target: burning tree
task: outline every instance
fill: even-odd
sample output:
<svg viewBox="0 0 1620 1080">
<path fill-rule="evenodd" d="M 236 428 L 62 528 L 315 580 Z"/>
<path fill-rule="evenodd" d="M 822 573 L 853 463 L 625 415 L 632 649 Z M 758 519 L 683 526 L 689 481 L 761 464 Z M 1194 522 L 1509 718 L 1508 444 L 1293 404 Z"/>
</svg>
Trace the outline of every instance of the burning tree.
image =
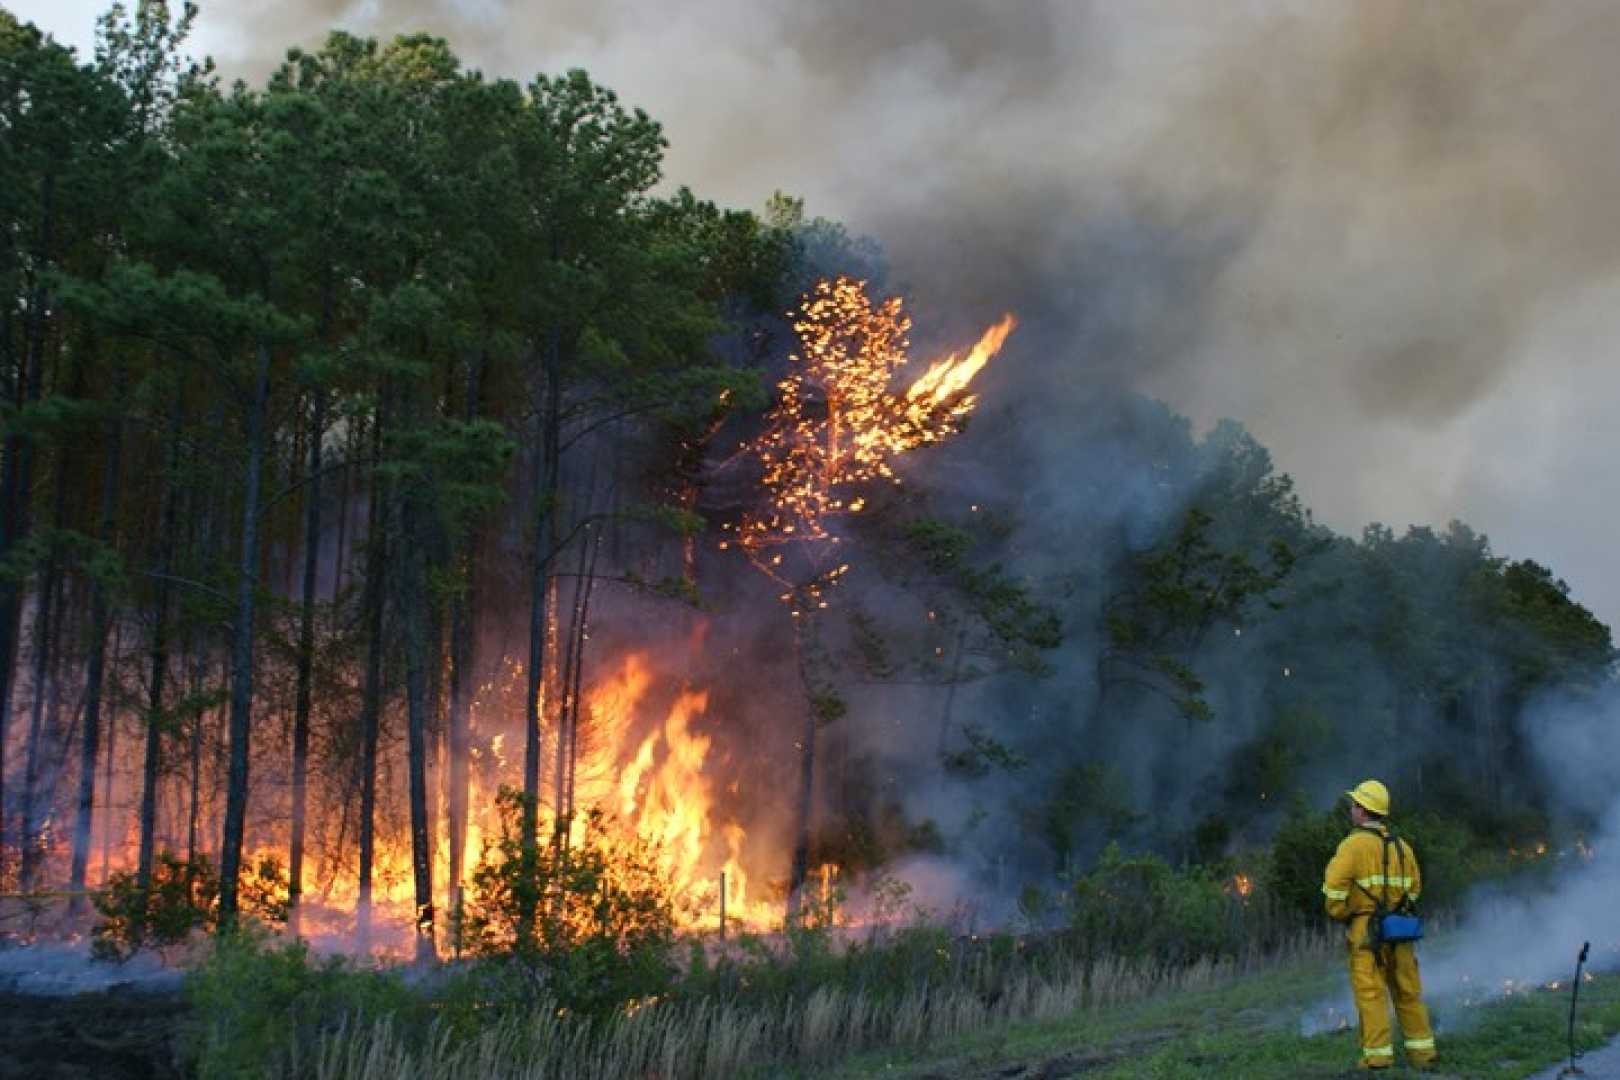
<svg viewBox="0 0 1620 1080">
<path fill-rule="evenodd" d="M 736 525 L 737 541 L 751 564 L 783 588 L 779 598 L 789 608 L 794 627 L 796 655 L 806 706 L 800 753 L 800 781 L 787 913 L 794 918 L 807 874 L 818 728 L 839 718 L 843 705 L 815 673 L 819 613 L 828 607 L 827 590 L 849 571 L 833 521 L 863 511 L 867 487 L 880 480 L 900 484 L 893 461 L 911 449 L 940 441 L 957 432 L 977 401 L 967 390 L 973 378 L 999 350 L 1017 322 L 1010 314 L 986 331 L 971 350 L 939 360 L 902 392 L 890 387 L 908 361 L 910 321 L 898 296 L 874 303 L 863 281 L 841 277 L 818 282 L 801 300 L 792 325 L 799 344 L 762 432 L 749 448 L 761 464 L 765 503 Z"/>
</svg>

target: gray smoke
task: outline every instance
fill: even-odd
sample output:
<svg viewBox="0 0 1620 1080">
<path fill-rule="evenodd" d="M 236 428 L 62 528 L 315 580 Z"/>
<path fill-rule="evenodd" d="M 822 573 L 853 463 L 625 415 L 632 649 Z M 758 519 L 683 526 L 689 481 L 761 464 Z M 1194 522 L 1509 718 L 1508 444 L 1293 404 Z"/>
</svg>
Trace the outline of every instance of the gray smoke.
<svg viewBox="0 0 1620 1080">
<path fill-rule="evenodd" d="M 1107 378 L 1161 396 L 1200 423 L 1234 415 L 1271 447 L 1328 524 L 1353 531 L 1369 520 L 1436 522 L 1462 516 L 1493 536 L 1499 550 L 1553 564 L 1602 615 L 1620 616 L 1620 584 L 1607 574 L 1604 539 L 1620 527 L 1620 500 L 1588 497 L 1593 468 L 1617 449 L 1601 404 L 1620 388 L 1620 371 L 1602 361 L 1617 326 L 1609 293 L 1620 256 L 1620 154 L 1602 105 L 1620 92 L 1620 69 L 1609 61 L 1620 10 L 1599 0 L 1540 5 L 1521 0 L 1213 5 L 1187 0 L 1124 4 L 972 0 L 798 3 L 743 0 L 672 6 L 643 0 L 322 0 L 254 5 L 205 2 L 199 46 L 215 52 L 227 73 L 259 78 L 291 43 L 314 45 L 333 24 L 381 37 L 421 28 L 447 36 L 468 63 L 517 79 L 579 65 L 666 123 L 670 178 L 734 205 L 757 205 L 778 187 L 806 196 L 811 209 L 881 238 L 924 319 L 917 338 L 955 339 L 1007 308 L 1019 310 L 1044 362 L 1071 379 Z M 97 3 L 29 0 L 13 7 L 81 40 Z"/>
</svg>

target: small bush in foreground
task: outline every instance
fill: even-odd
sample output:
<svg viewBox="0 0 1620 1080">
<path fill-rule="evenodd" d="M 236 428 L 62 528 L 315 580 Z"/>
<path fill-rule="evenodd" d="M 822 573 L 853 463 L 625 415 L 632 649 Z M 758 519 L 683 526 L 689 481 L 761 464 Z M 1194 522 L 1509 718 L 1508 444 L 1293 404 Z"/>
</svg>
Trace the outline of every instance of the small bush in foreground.
<svg viewBox="0 0 1620 1080">
<path fill-rule="evenodd" d="M 247 925 L 217 936 L 203 961 L 187 978 L 186 995 L 198 1018 L 190 1048 L 201 1080 L 282 1076 L 296 1073 L 294 1058 L 299 1048 L 314 1044 L 322 1034 L 349 1024 L 372 1024 L 386 1017 L 403 1024 L 427 1020 L 427 1002 L 409 990 L 396 975 L 360 970 L 343 958 L 312 959 L 303 941 L 279 942 L 266 931 Z"/>
<path fill-rule="evenodd" d="M 507 971 L 495 971 L 486 963 L 481 977 L 497 999 L 548 997 L 570 1011 L 596 1016 L 667 991 L 675 972 L 673 961 L 675 919 L 672 897 L 652 847 L 637 840 L 610 840 L 601 814 L 592 812 L 581 839 L 571 843 L 547 842 L 526 854 L 520 837 L 524 795 L 507 788 L 499 794 L 500 835 L 485 851 L 474 873 L 462 927 L 464 947 L 471 953 L 505 966 Z"/>
</svg>

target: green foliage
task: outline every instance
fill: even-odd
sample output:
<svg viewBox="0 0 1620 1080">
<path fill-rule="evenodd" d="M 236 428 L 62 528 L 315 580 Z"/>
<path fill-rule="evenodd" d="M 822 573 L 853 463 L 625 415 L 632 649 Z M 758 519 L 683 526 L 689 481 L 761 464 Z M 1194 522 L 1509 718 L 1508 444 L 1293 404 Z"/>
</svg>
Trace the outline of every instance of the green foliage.
<svg viewBox="0 0 1620 1080">
<path fill-rule="evenodd" d="M 1340 736 L 1322 710 L 1305 703 L 1281 708 L 1272 713 L 1266 726 L 1257 737 L 1237 749 L 1227 771 L 1226 796 L 1229 804 L 1254 812 L 1278 804 L 1283 795 L 1298 788 L 1303 770 L 1310 761 L 1321 759 L 1342 746 Z"/>
<path fill-rule="evenodd" d="M 976 725 L 969 724 L 962 727 L 962 735 L 966 745 L 962 749 L 945 751 L 943 763 L 948 772 L 964 777 L 980 778 L 995 770 L 1011 773 L 1021 770 L 1028 764 L 1028 759 L 988 734 Z"/>
<path fill-rule="evenodd" d="M 1243 544 L 1222 547 L 1220 521 L 1210 512 L 1195 504 L 1182 515 L 1174 531 L 1160 544 L 1130 559 L 1126 586 L 1109 600 L 1103 619 L 1107 639 L 1105 679 L 1128 680 L 1164 695 L 1186 721 L 1208 721 L 1214 714 L 1205 696 L 1206 684 L 1194 665 L 1210 631 L 1219 624 L 1240 627 L 1259 608 L 1280 606 L 1272 597 L 1292 571 L 1296 557 L 1286 541 L 1275 537 L 1267 543 L 1264 563 Z"/>
<path fill-rule="evenodd" d="M 1614 661 L 1616 655 L 1609 628 L 1582 605 L 1571 599 L 1569 586 L 1546 568 L 1528 560 L 1505 565 L 1498 574 L 1490 574 L 1487 579 L 1493 587 L 1477 600 L 1486 618 L 1506 637 L 1515 681 L 1522 685 L 1537 686 L 1560 682 L 1588 683 L 1600 676 Z"/>
<path fill-rule="evenodd" d="M 623 576 L 623 581 L 627 584 L 650 594 L 700 609 L 704 607 L 704 599 L 695 582 L 685 577 L 664 577 L 654 581 L 649 581 L 634 571 L 626 571 Z"/>
<path fill-rule="evenodd" d="M 286 923 L 289 915 L 289 882 L 286 869 L 275 855 L 266 854 L 250 865 L 239 882 L 239 910 L 268 924 L 280 925 Z"/>
<path fill-rule="evenodd" d="M 205 958 L 186 978 L 186 996 L 197 1018 L 189 1045 L 197 1075 L 204 1080 L 229 1080 L 290 1075 L 291 1061 L 285 1056 L 293 1047 L 311 1045 L 321 1033 L 385 1018 L 406 1026 L 428 1020 L 426 1000 L 410 991 L 396 974 L 358 969 L 342 957 L 313 960 L 304 941 L 279 942 L 263 931 L 244 925 L 217 936 Z"/>
<path fill-rule="evenodd" d="M 831 690 L 823 690 L 809 695 L 808 705 L 819 726 L 831 725 L 845 716 L 848 711 L 847 701 L 839 694 Z"/>
<path fill-rule="evenodd" d="M 913 892 L 913 888 L 910 883 L 888 874 L 881 874 L 869 884 L 868 890 L 872 899 L 872 916 L 878 923 L 887 923 L 899 917 L 906 910 Z"/>
<path fill-rule="evenodd" d="M 972 533 L 932 518 L 920 518 L 907 522 L 902 529 L 905 543 L 934 578 L 932 584 L 944 587 L 970 620 L 983 628 L 989 643 L 981 650 L 995 655 L 1006 667 L 1036 676 L 1047 673 L 1043 653 L 1058 647 L 1062 641 L 1061 618 L 1050 606 L 1032 598 L 1028 586 L 1011 575 L 999 563 L 980 567 L 968 561 L 968 556 L 978 542 Z"/>
<path fill-rule="evenodd" d="M 1143 818 L 1135 808 L 1128 783 L 1118 770 L 1102 762 L 1086 762 L 1066 768 L 1051 788 L 1051 795 L 1039 811 L 1040 831 L 1052 848 L 1060 865 L 1067 865 L 1079 851 L 1083 840 L 1090 837 L 1114 838 L 1121 835 Z"/>
<path fill-rule="evenodd" d="M 145 947 L 162 951 L 184 944 L 196 930 L 213 931 L 218 921 L 219 883 L 217 873 L 204 856 L 190 864 L 167 851 L 157 854 L 149 886 L 143 890 L 134 871 L 119 871 L 111 875 L 105 888 L 92 897 L 99 918 L 92 930 L 92 956 L 102 961 L 123 962 Z M 274 856 L 266 856 L 250 867 L 241 880 L 240 910 L 268 924 L 283 924 L 288 916 L 288 880 L 285 870 Z"/>
<path fill-rule="evenodd" d="M 1394 821 L 1394 832 L 1411 844 L 1423 874 L 1422 908 L 1431 912 L 1456 910 L 1472 886 L 1511 871 L 1504 836 L 1478 837 L 1459 819 L 1428 811 Z M 1321 919 L 1323 910 L 1321 887 L 1325 868 L 1351 827 L 1341 805 L 1329 811 L 1311 812 L 1297 799 L 1273 838 L 1264 886 L 1281 907 L 1313 919 Z"/>
<path fill-rule="evenodd" d="M 1346 816 L 1340 811 L 1311 812 L 1301 800 L 1295 800 L 1287 817 L 1274 836 L 1264 886 L 1283 908 L 1310 919 L 1321 919 L 1324 905 L 1321 889 L 1325 868 L 1349 830 Z"/>
<path fill-rule="evenodd" d="M 1092 870 L 1074 880 L 1068 899 L 1069 929 L 1085 956 L 1118 956 L 1177 967 L 1200 959 L 1234 956 L 1248 943 L 1243 926 L 1245 908 L 1240 898 L 1231 895 L 1209 869 L 1197 866 L 1177 871 L 1154 855 L 1126 856 L 1112 843 Z"/>
<path fill-rule="evenodd" d="M 601 814 L 593 811 L 586 820 L 583 838 L 573 843 L 556 841 L 525 851 L 521 835 L 523 795 L 505 788 L 498 797 L 501 833 L 484 851 L 472 876 L 462 929 L 464 945 L 470 953 L 498 961 L 488 978 L 491 992 L 519 991 L 528 1001 L 544 996 L 573 1012 L 599 1016 L 631 1001 L 664 992 L 673 976 L 674 912 L 669 886 L 652 848 L 638 840 L 609 841 Z"/>
<path fill-rule="evenodd" d="M 850 612 L 850 628 L 856 662 L 863 673 L 873 678 L 880 679 L 893 676 L 898 670 L 890 645 L 876 620 L 869 613 L 853 608 Z"/>
<path fill-rule="evenodd" d="M 158 854 L 148 890 L 141 890 L 136 873 L 122 870 L 111 875 L 105 888 L 94 896 L 93 903 L 100 917 L 92 932 L 92 953 L 97 959 L 122 962 L 143 947 L 165 949 L 184 942 L 194 930 L 211 928 L 218 890 L 217 875 L 204 857 L 191 865 L 167 852 Z"/>
<path fill-rule="evenodd" d="M 905 530 L 906 538 L 926 567 L 933 573 L 942 574 L 955 570 L 973 545 L 972 535 L 963 530 L 936 519 L 923 518 L 907 523 Z"/>
<path fill-rule="evenodd" d="M 432 425 L 396 431 L 390 443 L 391 456 L 379 465 L 379 475 L 387 480 L 404 483 L 431 505 L 441 528 L 451 536 L 462 536 L 475 520 L 502 505 L 506 496 L 502 481 L 516 445 L 499 424 L 487 420 L 461 421 L 441 419 Z"/>
</svg>

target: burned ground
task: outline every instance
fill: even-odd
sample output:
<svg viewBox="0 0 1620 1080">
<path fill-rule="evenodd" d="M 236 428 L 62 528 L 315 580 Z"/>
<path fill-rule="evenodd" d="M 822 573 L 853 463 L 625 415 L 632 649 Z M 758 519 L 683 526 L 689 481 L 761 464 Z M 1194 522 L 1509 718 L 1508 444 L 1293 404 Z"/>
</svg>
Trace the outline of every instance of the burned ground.
<svg viewBox="0 0 1620 1080">
<path fill-rule="evenodd" d="M 65 998 L 0 992 L 0 1080 L 164 1080 L 186 1076 L 180 1060 L 180 1027 L 187 1008 L 178 993 L 152 993 L 115 989 Z"/>
</svg>

